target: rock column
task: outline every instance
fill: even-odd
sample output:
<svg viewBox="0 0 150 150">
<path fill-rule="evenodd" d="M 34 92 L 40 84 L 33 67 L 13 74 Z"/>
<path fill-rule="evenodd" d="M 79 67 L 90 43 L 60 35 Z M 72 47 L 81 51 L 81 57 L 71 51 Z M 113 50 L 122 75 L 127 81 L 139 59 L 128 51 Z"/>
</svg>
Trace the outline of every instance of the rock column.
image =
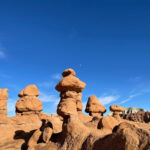
<svg viewBox="0 0 150 150">
<path fill-rule="evenodd" d="M 19 93 L 18 96 L 21 98 L 17 101 L 16 106 L 16 114 L 18 115 L 22 115 L 37 114 L 43 110 L 42 102 L 37 98 L 39 96 L 39 92 L 36 86 L 34 85 L 30 85 L 28 86 Z"/>
<path fill-rule="evenodd" d="M 8 94 L 8 89 L 0 89 L 0 118 L 3 117 L 7 117 L 7 103 L 8 96 L 7 92 Z"/>
<path fill-rule="evenodd" d="M 79 78 L 75 77 L 76 74 L 74 70 L 70 69 L 66 69 L 62 74 L 63 78 L 60 81 L 55 87 L 57 91 L 61 92 L 60 94 L 60 98 L 61 98 L 57 108 L 57 111 L 58 115 L 62 116 L 63 118 L 67 118 L 71 115 L 75 115 L 76 116 L 78 115 L 78 111 L 82 111 L 82 104 L 81 99 L 82 95 L 81 93 L 85 87 L 86 84 L 78 79 Z"/>
</svg>

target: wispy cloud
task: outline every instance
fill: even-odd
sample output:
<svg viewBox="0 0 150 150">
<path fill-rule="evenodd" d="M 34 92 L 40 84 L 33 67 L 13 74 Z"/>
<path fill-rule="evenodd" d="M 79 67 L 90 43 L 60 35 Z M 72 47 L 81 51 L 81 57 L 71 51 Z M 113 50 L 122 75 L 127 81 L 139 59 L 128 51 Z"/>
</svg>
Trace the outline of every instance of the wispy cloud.
<svg viewBox="0 0 150 150">
<path fill-rule="evenodd" d="M 57 105 L 60 99 L 57 95 L 53 95 L 47 94 L 43 92 L 40 92 L 40 94 L 39 99 L 43 102 L 54 102 L 55 105 Z"/>
<path fill-rule="evenodd" d="M 118 95 L 116 96 L 111 95 L 109 96 L 102 96 L 98 98 L 100 102 L 104 105 L 111 103 L 117 100 L 118 100 L 119 96 Z"/>
<path fill-rule="evenodd" d="M 53 74 L 52 77 L 52 79 L 56 79 L 57 80 L 61 79 L 61 74 L 57 73 L 58 74 Z"/>
<path fill-rule="evenodd" d="M 134 97 L 141 95 L 141 93 L 137 93 L 137 94 L 130 95 L 127 99 L 124 99 L 123 102 L 122 100 L 120 104 L 122 104 L 132 100 Z"/>
</svg>

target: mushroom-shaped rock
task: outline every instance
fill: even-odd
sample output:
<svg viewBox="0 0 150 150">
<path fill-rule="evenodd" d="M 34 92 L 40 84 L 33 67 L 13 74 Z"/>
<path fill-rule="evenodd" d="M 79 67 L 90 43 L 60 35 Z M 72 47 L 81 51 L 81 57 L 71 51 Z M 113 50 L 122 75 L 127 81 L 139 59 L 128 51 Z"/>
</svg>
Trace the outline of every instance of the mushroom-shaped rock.
<svg viewBox="0 0 150 150">
<path fill-rule="evenodd" d="M 102 114 L 106 112 L 106 108 L 101 104 L 95 95 L 93 95 L 89 97 L 88 100 L 85 111 L 88 113 L 89 113 L 90 116 L 97 117 L 101 117 L 101 115 L 104 115 Z"/>
<path fill-rule="evenodd" d="M 37 87 L 35 86 L 37 85 L 29 85 L 25 87 L 18 95 L 19 97 L 28 96 L 39 96 L 39 92 Z"/>
<path fill-rule="evenodd" d="M 75 76 L 76 74 L 74 70 L 72 69 L 66 69 L 62 74 L 63 77 L 55 87 L 57 91 L 61 92 L 60 95 L 61 100 L 60 101 L 58 105 L 57 110 L 58 115 L 59 115 L 64 118 L 68 118 L 70 115 L 75 116 L 73 115 L 77 116 L 78 115 L 77 111 L 82 111 L 83 106 L 81 101 L 82 95 L 80 92 L 82 92 L 85 87 L 86 84 L 76 77 Z"/>
<path fill-rule="evenodd" d="M 68 69 L 66 69 L 62 74 L 63 77 L 70 75 L 71 75 L 75 76 L 76 74 L 74 70 L 70 68 Z"/>
<path fill-rule="evenodd" d="M 116 105 L 111 105 L 110 107 L 110 111 L 114 112 L 113 113 L 113 117 L 115 117 L 115 118 L 120 120 L 120 112 L 127 110 L 124 108 L 124 107 Z"/>
<path fill-rule="evenodd" d="M 78 78 L 72 75 L 69 75 L 61 79 L 59 83 L 57 84 L 55 88 L 56 88 L 57 91 L 62 92 L 67 91 L 71 91 L 82 92 L 85 87 L 86 84 L 78 79 Z"/>
<path fill-rule="evenodd" d="M 28 86 L 27 86 L 17 95 L 21 98 L 17 101 L 16 106 L 16 113 L 19 114 L 23 114 L 38 113 L 43 110 L 42 102 L 36 97 L 39 96 L 39 92 L 36 86 L 34 85 L 30 85 Z"/>
</svg>

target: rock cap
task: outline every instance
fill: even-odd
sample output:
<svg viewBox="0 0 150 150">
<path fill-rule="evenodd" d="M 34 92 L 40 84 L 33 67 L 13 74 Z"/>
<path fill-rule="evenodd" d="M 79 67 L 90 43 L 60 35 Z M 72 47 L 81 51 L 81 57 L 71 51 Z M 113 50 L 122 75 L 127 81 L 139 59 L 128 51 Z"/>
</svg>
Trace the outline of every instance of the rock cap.
<svg viewBox="0 0 150 150">
<path fill-rule="evenodd" d="M 82 92 L 86 85 L 85 83 L 81 81 L 76 77 L 72 75 L 67 75 L 69 76 L 66 76 L 60 80 L 60 82 L 56 85 L 55 89 L 60 92 L 69 91 Z"/>
<path fill-rule="evenodd" d="M 93 95 L 89 97 L 88 100 L 86 107 L 86 110 L 84 110 L 88 113 L 93 112 L 98 113 L 102 113 L 106 112 L 106 108 L 101 104 L 95 95 Z"/>
<path fill-rule="evenodd" d="M 29 85 L 25 87 L 18 95 L 19 97 L 28 96 L 39 96 L 39 92 L 37 87 L 35 86 L 37 85 Z"/>
<path fill-rule="evenodd" d="M 71 75 L 75 76 L 76 74 L 74 70 L 70 68 L 66 69 L 62 74 L 63 77 L 65 77 L 69 75 Z"/>
<path fill-rule="evenodd" d="M 110 107 L 110 111 L 114 112 L 118 111 L 116 112 L 119 112 L 127 110 L 123 107 L 118 105 L 111 105 Z"/>
</svg>

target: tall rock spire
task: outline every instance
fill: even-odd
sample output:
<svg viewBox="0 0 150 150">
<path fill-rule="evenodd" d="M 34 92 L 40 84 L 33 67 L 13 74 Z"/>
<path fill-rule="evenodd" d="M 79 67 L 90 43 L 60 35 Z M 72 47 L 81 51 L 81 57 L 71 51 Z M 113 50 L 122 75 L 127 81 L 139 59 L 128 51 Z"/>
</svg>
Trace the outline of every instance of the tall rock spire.
<svg viewBox="0 0 150 150">
<path fill-rule="evenodd" d="M 86 84 L 78 79 L 79 78 L 75 77 L 76 74 L 74 70 L 72 69 L 66 69 L 62 74 L 63 77 L 60 81 L 55 87 L 57 91 L 61 92 L 60 94 L 60 98 L 61 98 L 57 108 L 57 113 L 64 118 L 65 118 L 71 115 L 78 115 L 78 111 L 82 111 L 83 106 L 81 100 L 82 95 L 81 93 L 85 87 Z"/>
</svg>

